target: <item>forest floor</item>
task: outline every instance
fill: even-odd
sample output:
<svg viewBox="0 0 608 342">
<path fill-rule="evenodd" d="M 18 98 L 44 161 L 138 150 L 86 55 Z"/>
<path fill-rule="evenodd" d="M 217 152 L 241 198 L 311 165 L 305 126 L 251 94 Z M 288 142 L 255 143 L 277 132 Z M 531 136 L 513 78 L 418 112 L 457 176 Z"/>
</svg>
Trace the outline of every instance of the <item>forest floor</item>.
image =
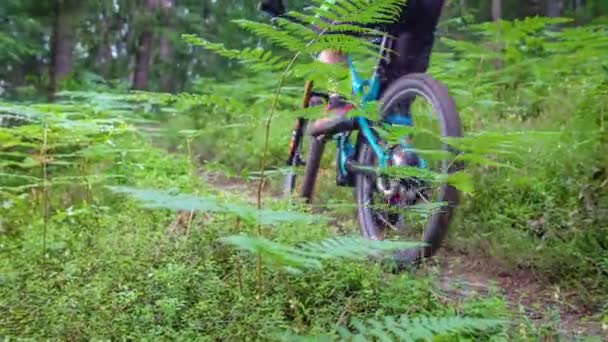
<svg viewBox="0 0 608 342">
<path fill-rule="evenodd" d="M 557 329 L 564 338 L 583 335 L 606 336 L 602 341 L 608 341 L 608 327 L 600 322 L 599 315 L 582 302 L 574 289 L 564 289 L 537 276 L 532 270 L 520 269 L 513 269 L 486 258 L 475 258 L 448 245 L 440 250 L 438 254 L 421 272 L 437 272 L 439 295 L 445 302 L 457 305 L 468 297 L 478 295 L 496 295 L 503 298 L 510 309 L 524 319 L 537 326 L 550 326 Z M 258 182 L 244 180 L 240 178 L 229 178 L 220 173 L 202 170 L 201 175 L 209 186 L 218 191 L 234 194 L 252 203 L 256 203 Z M 263 201 L 277 199 L 278 195 L 269 185 L 263 188 Z"/>
</svg>

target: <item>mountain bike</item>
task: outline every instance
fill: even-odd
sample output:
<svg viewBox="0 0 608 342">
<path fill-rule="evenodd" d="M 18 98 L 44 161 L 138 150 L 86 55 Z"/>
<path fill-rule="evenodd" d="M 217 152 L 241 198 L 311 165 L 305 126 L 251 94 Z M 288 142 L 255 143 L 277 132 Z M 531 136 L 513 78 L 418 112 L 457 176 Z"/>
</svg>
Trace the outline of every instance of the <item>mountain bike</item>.
<svg viewBox="0 0 608 342">
<path fill-rule="evenodd" d="M 353 94 L 358 94 L 363 107 L 375 101 L 379 105 L 379 112 L 376 118 L 370 119 L 363 116 L 348 116 L 332 118 L 318 125 L 312 125 L 303 117 L 299 117 L 292 132 L 287 163 L 290 169 L 285 178 L 284 191 L 290 195 L 296 188 L 296 168 L 304 166 L 300 195 L 310 204 L 326 142 L 333 139 L 336 143 L 336 182 L 338 186 L 352 187 L 357 205 L 357 215 L 361 233 L 366 238 L 378 240 L 406 236 L 425 243 L 424 247 L 398 252 L 395 258 L 402 263 L 416 263 L 426 257 L 432 256 L 438 249 L 446 233 L 459 197 L 459 191 L 437 175 L 448 175 L 459 170 L 462 166 L 453 159 L 457 151 L 446 143 L 444 137 L 462 137 L 460 121 L 454 102 L 444 85 L 427 74 L 408 74 L 394 81 L 380 95 L 379 63 L 386 63 L 395 40 L 386 33 L 379 42 L 380 53 L 370 80 L 361 78 L 350 56 L 347 57 Z M 330 99 L 328 94 L 315 91 L 312 82 L 307 81 L 303 98 L 303 107 L 311 107 L 313 100 L 325 103 Z M 304 137 L 310 138 L 309 148 L 305 156 L 302 150 Z M 426 171 L 434 171 L 435 181 L 419 176 Z M 418 127 L 430 122 L 439 132 Z M 431 142 L 438 146 L 428 147 Z"/>
</svg>

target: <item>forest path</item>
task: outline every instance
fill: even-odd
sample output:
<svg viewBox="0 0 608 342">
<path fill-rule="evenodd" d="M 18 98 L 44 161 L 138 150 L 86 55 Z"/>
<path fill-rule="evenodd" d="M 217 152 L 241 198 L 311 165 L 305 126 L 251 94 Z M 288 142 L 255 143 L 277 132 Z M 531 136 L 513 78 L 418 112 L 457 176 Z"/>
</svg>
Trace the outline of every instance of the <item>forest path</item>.
<svg viewBox="0 0 608 342">
<path fill-rule="evenodd" d="M 575 289 L 561 289 L 557 286 L 536 276 L 531 270 L 513 270 L 497 264 L 494 260 L 480 259 L 446 247 L 441 249 L 436 258 L 419 272 L 438 272 L 438 296 L 445 302 L 457 306 L 468 298 L 481 295 L 497 295 L 503 297 L 511 311 L 521 313 L 520 317 L 526 317 L 519 323 L 524 324 L 526 319 L 537 327 L 550 327 L 551 331 L 558 331 L 561 338 L 568 340 L 576 340 L 575 336 L 606 336 L 600 340 L 608 342 L 608 327 L 600 322 L 598 314 L 580 303 Z M 212 189 L 236 195 L 250 203 L 255 204 L 257 200 L 258 181 L 245 181 L 240 178 L 229 178 L 217 172 L 204 171 L 199 174 Z M 279 199 L 278 194 L 266 185 L 263 189 L 263 201 Z"/>
</svg>

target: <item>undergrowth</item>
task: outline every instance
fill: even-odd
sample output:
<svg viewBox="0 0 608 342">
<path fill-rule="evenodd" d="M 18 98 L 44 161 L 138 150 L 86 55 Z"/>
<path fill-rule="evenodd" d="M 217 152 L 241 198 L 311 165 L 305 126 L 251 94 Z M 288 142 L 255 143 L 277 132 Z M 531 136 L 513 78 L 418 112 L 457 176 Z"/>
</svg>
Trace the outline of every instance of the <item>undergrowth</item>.
<svg viewBox="0 0 608 342">
<path fill-rule="evenodd" d="M 354 320 L 406 314 L 411 317 L 456 317 L 456 311 L 435 293 L 434 278 L 403 275 L 388 276 L 378 267 L 361 260 L 324 262 L 322 270 L 312 270 L 296 275 L 277 268 L 264 268 L 264 292 L 259 296 L 254 258 L 221 242 L 229 234 L 254 232 L 256 215 L 248 214 L 246 203 L 235 205 L 235 198 L 217 195 L 196 177 L 187 158 L 167 155 L 162 150 L 152 147 L 139 134 L 127 133 L 112 142 L 119 152 L 113 163 L 88 161 L 90 170 L 105 166 L 103 174 L 121 176 L 96 184 L 86 185 L 87 173 L 68 185 L 52 181 L 57 175 L 68 173 L 69 169 L 48 173 L 48 197 L 37 202 L 28 190 L 12 195 L 15 184 L 5 185 L 2 206 L 3 220 L 1 278 L 2 335 L 6 337 L 29 337 L 39 339 L 199 339 L 282 339 L 287 331 L 300 335 L 323 335 Z M 171 189 L 166 195 L 138 191 L 141 199 L 153 199 L 161 207 L 165 196 L 184 196 L 177 193 L 198 193 L 202 197 L 188 196 L 179 201 L 171 200 L 175 210 L 204 209 L 196 205 L 207 205 L 206 209 L 194 217 L 188 229 L 185 222 L 176 222 L 172 211 L 143 209 L 135 201 L 125 200 L 119 188 L 107 188 L 106 184 Z M 293 245 L 335 237 L 332 228 L 317 220 L 300 222 L 289 217 L 289 222 L 268 230 L 267 234 L 280 244 Z M 443 321 L 449 318 L 427 321 L 429 332 L 452 331 L 458 326 L 477 328 L 504 323 L 489 321 Z M 479 307 L 486 307 L 494 319 L 506 319 L 510 316 L 501 302 L 479 298 L 470 300 L 478 304 L 471 317 L 480 317 Z M 344 251 L 342 257 L 360 250 L 354 241 Z M 100 139 L 86 148 L 105 146 L 107 139 Z M 91 196 L 73 197 L 76 190 L 89 191 Z M 458 316 L 467 316 L 469 310 L 460 308 Z M 48 215 L 43 215 L 45 201 L 49 202 Z M 314 255 L 326 258 L 318 246 Z M 14 133 L 26 127 L 10 128 Z M 280 220 L 280 211 L 273 210 Z"/>
</svg>

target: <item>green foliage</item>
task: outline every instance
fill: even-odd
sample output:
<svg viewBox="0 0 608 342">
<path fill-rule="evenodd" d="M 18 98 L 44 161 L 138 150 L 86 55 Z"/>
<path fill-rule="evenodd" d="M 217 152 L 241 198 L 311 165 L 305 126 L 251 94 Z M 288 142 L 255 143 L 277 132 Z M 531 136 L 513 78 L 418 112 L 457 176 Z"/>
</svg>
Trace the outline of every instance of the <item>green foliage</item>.
<svg viewBox="0 0 608 342">
<path fill-rule="evenodd" d="M 346 53 L 352 53 L 365 54 L 373 56 L 377 55 L 376 46 L 344 32 L 352 30 L 362 33 L 380 34 L 380 31 L 369 29 L 361 26 L 367 24 L 392 22 L 396 20 L 404 0 L 389 0 L 375 1 L 371 4 L 364 0 L 358 0 L 349 2 L 342 1 L 330 2 L 320 2 L 321 6 L 315 7 L 311 15 L 294 12 L 288 13 L 303 23 L 320 27 L 320 32 L 315 32 L 311 28 L 290 22 L 284 19 L 277 20 L 278 25 L 274 26 L 247 20 L 234 20 L 238 25 L 277 46 L 287 50 L 293 55 L 298 56 L 302 54 L 314 54 L 326 49 L 336 49 Z M 294 64 L 262 48 L 237 50 L 225 48 L 223 44 L 212 43 L 192 35 L 183 35 L 182 38 L 191 45 L 202 46 L 224 57 L 237 60 L 244 65 L 254 71 L 261 71 L 288 72 L 287 67 Z M 338 22 L 349 23 L 335 26 L 323 22 L 318 17 L 322 17 L 333 23 Z"/>
<path fill-rule="evenodd" d="M 233 198 L 231 202 L 225 201 L 223 203 L 215 197 L 211 196 L 203 197 L 153 190 L 137 189 L 125 187 L 109 187 L 114 192 L 127 194 L 140 201 L 145 208 L 156 209 L 169 209 L 175 211 L 195 211 L 226 214 L 233 215 L 251 223 L 257 223 L 267 225 L 273 225 L 289 223 L 314 223 L 325 218 L 302 213 L 290 211 L 267 210 L 254 208 L 244 203 L 240 204 L 235 203 Z"/>
<path fill-rule="evenodd" d="M 120 139 L 128 134 L 128 127 L 121 122 L 100 113 L 92 116 L 90 108 L 82 112 L 83 106 L 61 105 L 50 105 L 24 106 L 4 104 L 0 110 L 20 119 L 18 127 L 14 123 L 5 128 L 0 128 L 0 156 L 0 172 L 4 175 L 0 185 L 0 191 L 19 194 L 28 189 L 43 188 L 54 186 L 67 186 L 77 184 L 91 186 L 119 176 L 115 174 L 99 175 L 91 175 L 86 172 L 94 163 L 101 167 L 106 163 L 117 158 L 127 151 L 117 149 L 113 144 L 114 139 Z"/>
<path fill-rule="evenodd" d="M 456 317 L 444 318 L 424 317 L 411 319 L 405 316 L 397 317 L 386 316 L 382 320 L 370 319 L 363 322 L 355 320 L 351 323 L 356 329 L 358 333 L 353 334 L 344 329 L 340 330 L 341 337 L 356 340 L 362 340 L 373 337 L 385 341 L 390 341 L 396 338 L 401 341 L 408 341 L 429 340 L 449 333 L 462 332 L 467 332 L 477 330 L 485 330 L 499 326 L 506 322 L 495 320 Z"/>
<path fill-rule="evenodd" d="M 365 0 L 355 0 L 353 1 L 317 1 L 321 6 L 313 10 L 315 16 L 326 18 L 331 22 L 352 23 L 361 25 L 370 24 L 387 23 L 394 22 L 398 17 L 403 6 L 407 2 L 404 0 L 386 0 L 370 2 Z M 310 20 L 315 22 L 318 20 Z"/>
<path fill-rule="evenodd" d="M 0 297 L 4 314 L 0 320 L 0 334 L 9 338 L 56 339 L 125 339 L 241 339 L 268 340 L 285 330 L 300 334 L 330 331 L 340 317 L 386 315 L 398 315 L 406 304 L 411 316 L 449 314 L 450 308 L 442 304 L 431 290 L 433 281 L 408 275 L 388 276 L 375 267 L 359 263 L 331 262 L 321 272 L 312 270 L 296 277 L 268 268 L 264 270 L 267 291 L 261 300 L 255 294 L 255 279 L 252 258 L 216 242 L 230 234 L 234 225 L 235 204 L 226 212 L 206 213 L 197 217 L 187 238 L 165 233 L 173 218 L 164 211 L 143 210 L 100 187 L 92 187 L 93 203 L 79 202 L 65 203 L 61 193 L 75 194 L 75 190 L 52 187 L 47 198 L 52 205 L 46 224 L 40 205 L 27 193 L 1 200 L 2 227 L 0 261 Z M 120 171 L 126 181 L 135 185 L 182 189 L 186 191 L 205 191 L 205 185 L 192 179 L 182 157 L 157 152 L 143 140 L 115 139 L 116 149 L 127 154 L 113 167 L 98 170 L 101 175 Z M 362 256 L 359 238 L 333 239 L 326 226 L 297 221 L 268 232 L 287 245 L 301 244 L 298 250 L 309 250 L 321 260 L 341 256 Z M 162 194 L 169 202 L 163 202 L 158 192 L 142 193 L 163 207 L 175 205 L 175 209 L 201 209 L 199 198 Z M 48 230 L 46 249 L 42 255 L 42 229 L 46 225 Z M 222 197 L 208 197 L 216 206 L 224 205 Z M 131 188 L 117 188 L 132 194 L 143 194 Z M 143 152 L 129 153 L 133 145 L 141 147 Z M 240 228 L 247 231 L 252 228 L 244 224 Z M 326 242 L 310 243 L 319 238 Z M 89 161 L 87 165 L 91 168 L 96 165 Z"/>
<path fill-rule="evenodd" d="M 606 73 L 603 64 L 606 59 L 605 26 L 565 27 L 558 32 L 548 30 L 546 26 L 566 22 L 561 19 L 532 18 L 514 22 L 502 22 L 498 25 L 485 24 L 473 27 L 481 37 L 487 37 L 496 43 L 490 43 L 484 38 L 477 44 L 441 39 L 455 52 L 435 55 L 432 72 L 445 81 L 456 98 L 466 128 L 480 133 L 468 133 L 464 141 L 452 141 L 455 146 L 466 145 L 462 158 L 469 164 L 480 165 L 469 169 L 477 180 L 473 196 L 466 202 L 460 214 L 462 228 L 453 237 L 458 245 L 474 253 L 485 251 L 507 265 L 531 268 L 552 280 L 578 284 L 587 298 L 603 291 L 606 275 L 602 261 L 606 254 L 606 231 L 602 222 L 608 203 L 600 188 L 605 180 L 606 151 L 605 126 Z M 476 152 L 483 152 L 484 159 L 477 160 Z M 488 163 L 487 157 L 501 164 Z M 496 68 L 495 60 L 500 61 L 500 68 Z"/>
<path fill-rule="evenodd" d="M 200 38 L 190 35 L 183 35 L 182 38 L 188 43 L 197 46 L 202 46 L 225 57 L 232 59 L 238 59 L 243 64 L 249 67 L 254 71 L 262 72 L 265 71 L 273 71 L 277 72 L 283 69 L 287 66 L 287 62 L 283 61 L 280 61 L 280 57 L 275 56 L 270 52 L 260 48 L 252 49 L 248 48 L 241 50 L 234 50 L 226 49 L 222 44 L 212 43 Z"/>
<path fill-rule="evenodd" d="M 252 238 L 244 236 L 229 236 L 222 239 L 223 242 L 254 253 L 258 253 L 269 257 L 274 261 L 290 270 L 295 271 L 308 268 L 316 269 L 320 269 L 322 265 L 320 260 L 325 260 L 342 258 L 353 259 L 363 259 L 369 256 L 378 256 L 383 253 L 392 251 L 409 249 L 422 246 L 418 243 L 391 241 L 376 241 L 368 240 L 358 237 L 347 237 L 333 238 L 318 242 L 302 244 L 296 248 L 277 243 L 261 238 Z"/>
</svg>

